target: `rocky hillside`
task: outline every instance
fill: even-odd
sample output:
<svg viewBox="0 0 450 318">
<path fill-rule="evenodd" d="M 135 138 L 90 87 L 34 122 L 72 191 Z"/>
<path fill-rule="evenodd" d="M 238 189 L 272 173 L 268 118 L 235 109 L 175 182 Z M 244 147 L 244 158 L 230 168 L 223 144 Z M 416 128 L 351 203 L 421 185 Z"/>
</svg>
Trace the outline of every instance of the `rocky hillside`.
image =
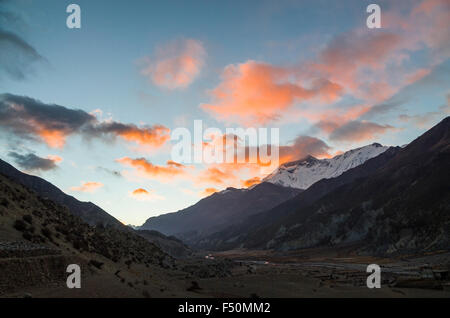
<svg viewBox="0 0 450 318">
<path fill-rule="evenodd" d="M 37 193 L 41 197 L 46 198 L 68 208 L 72 214 L 79 217 L 90 225 L 96 225 L 100 224 L 106 226 L 112 226 L 118 228 L 124 228 L 122 223 L 94 204 L 90 202 L 82 202 L 69 195 L 68 195 L 52 184 L 45 180 L 39 177 L 30 175 L 23 173 L 4 161 L 0 160 L 0 174 L 7 176 L 12 180 L 23 185 Z"/>
<path fill-rule="evenodd" d="M 194 252 L 180 240 L 175 237 L 171 236 L 166 236 L 161 233 L 156 231 L 146 230 L 137 230 L 136 233 L 144 238 L 148 241 L 154 244 L 173 257 L 178 258 L 185 258 L 191 256 Z"/>
<path fill-rule="evenodd" d="M 70 261 L 79 264 L 88 264 L 94 268 L 101 269 L 103 265 L 124 271 L 132 266 L 170 268 L 174 266 L 174 260 L 155 245 L 131 231 L 124 231 L 102 226 L 92 227 L 78 217 L 71 214 L 68 209 L 40 196 L 0 173 L 0 286 L 8 290 L 0 290 L 0 294 L 28 283 L 19 277 L 29 277 L 33 281 L 39 279 L 26 273 L 19 273 L 12 276 L 7 274 L 7 270 L 12 268 L 11 261 L 15 259 L 14 263 L 31 264 L 29 257 L 43 257 L 41 266 L 45 277 L 59 277 L 66 272 L 64 267 L 56 268 L 58 264 L 64 264 Z M 17 273 L 22 268 L 13 266 Z M 25 258 L 29 261 L 19 261 Z M 39 276 L 41 272 L 34 273 Z"/>
</svg>

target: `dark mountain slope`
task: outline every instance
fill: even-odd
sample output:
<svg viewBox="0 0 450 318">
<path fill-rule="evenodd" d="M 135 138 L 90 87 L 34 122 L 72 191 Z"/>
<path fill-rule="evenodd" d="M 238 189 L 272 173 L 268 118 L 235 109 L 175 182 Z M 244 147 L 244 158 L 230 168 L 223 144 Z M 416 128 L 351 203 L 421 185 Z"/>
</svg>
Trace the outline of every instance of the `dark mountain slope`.
<svg viewBox="0 0 450 318">
<path fill-rule="evenodd" d="M 239 224 L 231 226 L 219 232 L 202 239 L 193 245 L 199 248 L 224 250 L 235 248 L 241 246 L 248 240 L 247 234 L 262 229 L 294 213 L 298 210 L 307 207 L 327 194 L 340 187 L 356 180 L 366 177 L 385 165 L 388 162 L 400 151 L 401 147 L 392 147 L 376 157 L 368 160 L 364 163 L 343 173 L 343 174 L 337 177 L 328 179 L 322 179 L 294 197 L 274 207 L 249 218 Z M 260 236 L 261 241 L 252 242 L 257 246 L 264 243 L 265 235 L 255 235 L 255 239 Z"/>
<path fill-rule="evenodd" d="M 239 222 L 247 217 L 263 211 L 291 198 L 302 190 L 284 187 L 268 183 L 262 183 L 250 189 L 240 189 L 230 188 L 210 196 L 201 200 L 192 206 L 177 212 L 162 215 L 157 217 L 149 218 L 140 229 L 150 229 L 159 231 L 167 235 L 174 235 L 188 242 L 193 242 L 206 235 L 213 233 L 230 225 Z"/>
<path fill-rule="evenodd" d="M 112 226 L 118 228 L 125 228 L 122 223 L 94 204 L 90 202 L 82 202 L 69 195 L 66 194 L 54 185 L 39 177 L 30 175 L 23 173 L 4 161 L 0 160 L 0 173 L 34 191 L 43 198 L 47 198 L 69 209 L 71 213 L 79 217 L 84 221 L 91 225 L 96 225 L 101 224 L 105 226 Z"/>
<path fill-rule="evenodd" d="M 148 241 L 154 244 L 173 257 L 178 258 L 185 258 L 191 256 L 194 252 L 188 247 L 180 240 L 172 236 L 166 236 L 159 232 L 151 230 L 136 230 L 137 234 L 143 237 Z"/>
<path fill-rule="evenodd" d="M 71 254 L 82 253 L 91 253 L 100 255 L 115 262 L 121 260 L 136 259 L 142 262 L 157 264 L 164 259 L 172 259 L 158 247 L 141 237 L 133 231 L 124 231 L 109 227 L 98 226 L 94 227 L 90 226 L 78 217 L 73 215 L 68 209 L 48 199 L 42 197 L 9 177 L 0 174 L 0 241 L 21 241 L 44 245 L 52 249 Z"/>
<path fill-rule="evenodd" d="M 425 250 L 448 249 L 450 244 L 450 118 L 447 117 L 437 125 L 402 149 L 385 165 L 370 175 L 339 187 L 312 204 L 298 209 L 293 213 L 283 217 L 270 225 L 254 230 L 246 236 L 242 246 L 252 248 L 274 248 L 284 250 L 303 248 L 314 246 L 361 242 L 361 250 L 373 253 L 415 252 Z"/>
</svg>

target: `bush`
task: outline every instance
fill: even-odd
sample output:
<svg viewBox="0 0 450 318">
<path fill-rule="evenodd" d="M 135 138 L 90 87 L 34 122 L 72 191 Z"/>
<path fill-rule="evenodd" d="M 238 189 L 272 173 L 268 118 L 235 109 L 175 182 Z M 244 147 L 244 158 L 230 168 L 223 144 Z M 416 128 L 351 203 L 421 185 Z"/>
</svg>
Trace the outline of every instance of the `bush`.
<svg viewBox="0 0 450 318">
<path fill-rule="evenodd" d="M 97 261 L 98 260 L 91 259 L 89 262 L 89 264 L 99 269 L 101 269 L 104 264 L 104 263 Z"/>
<path fill-rule="evenodd" d="M 49 239 L 51 239 L 52 235 L 52 233 L 48 228 L 44 227 L 41 231 L 43 235 Z"/>
<path fill-rule="evenodd" d="M 147 290 L 143 290 L 142 294 L 144 298 L 151 298 L 150 294 Z"/>
<path fill-rule="evenodd" d="M 30 224 L 32 224 L 32 216 L 30 215 L 24 215 L 22 218 L 24 221 Z"/>
<path fill-rule="evenodd" d="M 33 237 L 29 232 L 24 232 L 22 235 L 24 239 L 29 240 L 27 241 L 32 241 Z"/>
<path fill-rule="evenodd" d="M 7 207 L 9 206 L 9 202 L 6 198 L 2 198 L 1 202 L 0 203 L 2 206 Z"/>
<path fill-rule="evenodd" d="M 68 235 L 69 231 L 67 228 L 61 225 L 59 225 L 55 227 L 55 230 L 65 235 Z"/>
<path fill-rule="evenodd" d="M 21 232 L 24 232 L 26 230 L 27 226 L 25 222 L 21 220 L 16 220 L 13 226 L 14 226 L 15 229 Z"/>
<path fill-rule="evenodd" d="M 31 213 L 35 216 L 38 217 L 42 217 L 42 213 L 40 211 L 36 210 L 35 210 Z"/>
<path fill-rule="evenodd" d="M 199 286 L 199 285 L 197 281 L 192 281 L 191 284 L 192 285 L 185 290 L 190 291 L 195 291 L 203 289 Z"/>
</svg>

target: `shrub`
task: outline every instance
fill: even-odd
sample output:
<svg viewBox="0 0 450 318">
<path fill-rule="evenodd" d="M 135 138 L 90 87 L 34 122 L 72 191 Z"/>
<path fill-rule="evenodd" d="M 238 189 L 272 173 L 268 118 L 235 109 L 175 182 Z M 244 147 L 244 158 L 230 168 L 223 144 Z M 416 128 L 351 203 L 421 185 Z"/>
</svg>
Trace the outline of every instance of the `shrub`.
<svg viewBox="0 0 450 318">
<path fill-rule="evenodd" d="M 89 264 L 99 269 L 101 269 L 104 264 L 104 263 L 97 261 L 98 260 L 91 259 L 89 262 Z"/>
<path fill-rule="evenodd" d="M 199 286 L 198 282 L 194 281 L 192 281 L 191 284 L 192 285 L 185 290 L 190 291 L 194 291 L 201 290 L 200 286 Z"/>
<path fill-rule="evenodd" d="M 59 225 L 55 227 L 55 230 L 65 235 L 68 235 L 69 231 L 67 228 L 61 225 Z"/>
<path fill-rule="evenodd" d="M 52 233 L 48 228 L 44 227 L 41 231 L 43 235 L 49 239 L 51 239 L 52 235 Z"/>
<path fill-rule="evenodd" d="M 29 240 L 27 241 L 32 241 L 33 237 L 29 232 L 24 232 L 22 235 L 24 239 Z"/>
<path fill-rule="evenodd" d="M 6 198 L 2 198 L 1 202 L 0 203 L 2 206 L 7 207 L 9 206 L 9 202 Z"/>
<path fill-rule="evenodd" d="M 21 232 L 24 232 L 26 230 L 27 226 L 25 222 L 21 220 L 16 220 L 13 226 L 14 226 L 15 229 Z"/>
<path fill-rule="evenodd" d="M 143 290 L 142 294 L 144 298 L 151 298 L 151 297 L 148 291 L 147 290 Z"/>
<path fill-rule="evenodd" d="M 28 215 L 24 215 L 22 218 L 24 221 L 30 224 L 32 224 L 32 216 L 27 214 Z"/>
</svg>

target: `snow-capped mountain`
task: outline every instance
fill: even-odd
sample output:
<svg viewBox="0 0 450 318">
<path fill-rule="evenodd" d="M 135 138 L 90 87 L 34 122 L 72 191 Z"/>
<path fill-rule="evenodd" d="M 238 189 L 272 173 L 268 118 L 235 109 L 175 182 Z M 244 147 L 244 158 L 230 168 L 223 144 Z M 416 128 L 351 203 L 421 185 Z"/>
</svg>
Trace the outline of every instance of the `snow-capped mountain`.
<svg viewBox="0 0 450 318">
<path fill-rule="evenodd" d="M 309 156 L 300 160 L 290 162 L 282 165 L 264 179 L 264 181 L 283 186 L 302 189 L 306 189 L 313 184 L 318 181 L 325 178 L 332 178 L 340 175 L 344 172 L 361 164 L 368 160 L 377 156 L 386 151 L 389 147 L 380 145 L 377 142 L 369 145 L 351 150 L 336 156 L 330 159 L 319 159 Z"/>
</svg>

